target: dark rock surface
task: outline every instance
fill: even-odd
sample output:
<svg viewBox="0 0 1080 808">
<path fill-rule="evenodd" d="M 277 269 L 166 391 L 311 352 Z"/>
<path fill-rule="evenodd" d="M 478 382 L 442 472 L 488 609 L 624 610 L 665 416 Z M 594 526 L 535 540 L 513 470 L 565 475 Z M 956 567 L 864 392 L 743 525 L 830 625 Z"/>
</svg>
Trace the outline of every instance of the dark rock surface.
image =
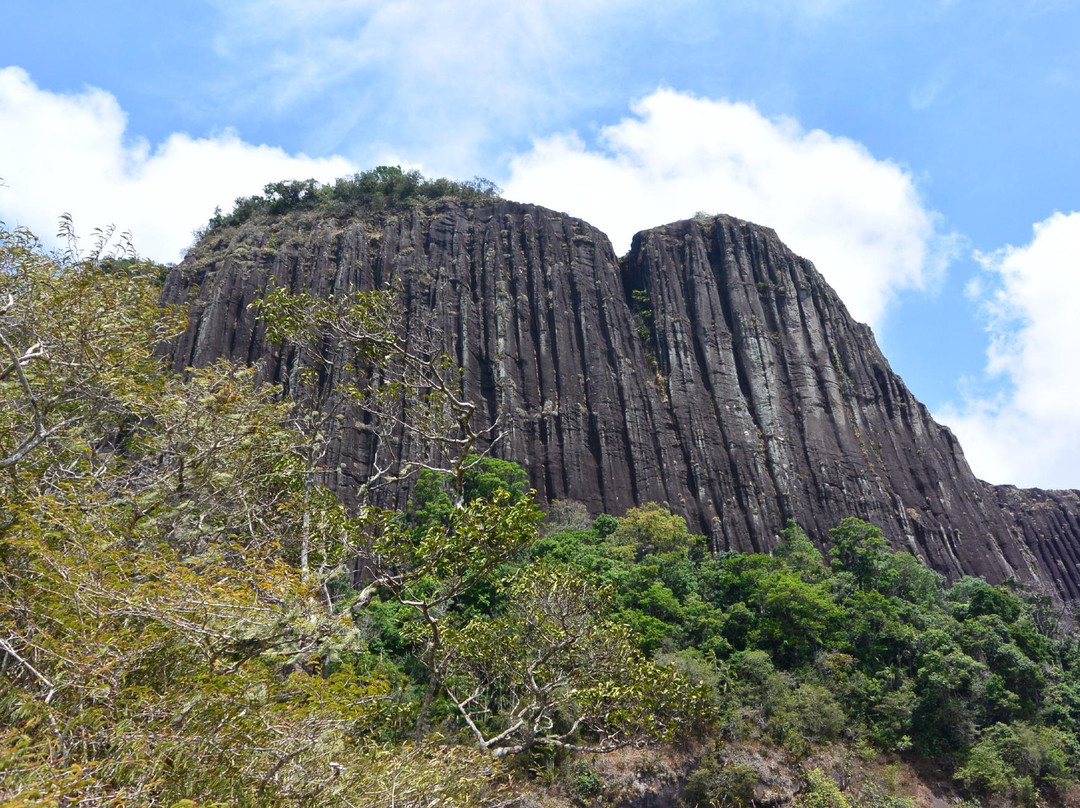
<svg viewBox="0 0 1080 808">
<path fill-rule="evenodd" d="M 408 323 L 429 324 L 442 333 L 447 350 L 463 369 L 464 390 L 501 434 L 492 452 L 525 465 L 541 500 L 576 498 L 595 512 L 621 513 L 637 503 L 665 501 L 718 549 L 769 550 L 787 518 L 794 518 L 819 539 L 844 516 L 860 516 L 881 526 L 897 547 L 917 554 L 952 579 L 966 573 L 1041 585 L 1064 600 L 1080 599 L 1080 494 L 988 486 L 974 477 L 955 438 L 915 400 L 880 352 L 868 327 L 855 322 L 810 262 L 791 253 L 771 230 L 729 217 L 679 222 L 638 233 L 628 256 L 618 261 L 606 236 L 585 222 L 535 206 L 502 201 L 469 207 L 449 200 L 400 214 L 362 214 L 345 221 L 299 212 L 214 232 L 195 247 L 165 282 L 164 300 L 191 305 L 190 325 L 174 347 L 177 370 L 222 358 L 263 363 L 267 377 L 290 386 L 309 358 L 268 345 L 249 305 L 272 283 L 321 295 L 398 284 Z M 328 482 L 348 500 L 370 472 L 370 438 L 356 427 L 363 414 L 351 411 L 328 438 Z M 326 391 L 339 380 L 336 369 L 322 380 Z"/>
</svg>

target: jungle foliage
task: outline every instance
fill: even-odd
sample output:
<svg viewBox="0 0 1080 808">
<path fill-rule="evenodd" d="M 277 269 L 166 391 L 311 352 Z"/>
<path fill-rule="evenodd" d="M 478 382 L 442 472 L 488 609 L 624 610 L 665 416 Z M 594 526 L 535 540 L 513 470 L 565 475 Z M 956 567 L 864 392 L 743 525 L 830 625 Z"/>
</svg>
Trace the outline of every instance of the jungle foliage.
<svg viewBox="0 0 1080 808">
<path fill-rule="evenodd" d="M 527 475 L 515 465 L 475 454 L 476 440 L 455 443 L 461 454 L 418 474 L 409 507 L 397 513 L 366 505 L 350 513 L 318 483 L 311 420 L 251 370 L 221 363 L 181 377 L 167 373 L 158 347 L 182 326 L 182 316 L 157 305 L 159 268 L 97 248 L 89 258 L 48 253 L 26 232 L 0 229 L 0 801 L 12 805 L 507 805 L 539 768 L 558 769 L 582 754 L 691 738 L 750 739 L 784 747 L 792 756 L 841 740 L 945 761 L 972 796 L 997 794 L 1026 805 L 1075 781 L 1080 750 L 1080 647 L 1047 597 L 966 577 L 950 586 L 913 556 L 894 552 L 874 526 L 849 518 L 817 543 L 791 524 L 773 555 L 713 554 L 681 519 L 655 504 L 593 519 L 572 503 L 554 503 L 546 522 L 529 495 Z M 402 372 L 380 378 L 440 393 L 451 427 L 466 430 L 445 367 L 429 358 L 406 357 L 381 313 L 334 332 L 353 343 L 359 361 L 388 363 Z M 717 759 L 704 759 L 687 786 L 694 805 L 748 804 L 754 772 Z M 274 299 L 262 311 L 285 339 L 297 339 L 311 303 Z M 819 772 L 807 782 L 803 804 L 845 804 L 834 783 Z M 600 795 L 603 784 L 577 771 L 576 792 Z M 387 310 L 373 297 L 348 301 L 372 313 Z"/>
<path fill-rule="evenodd" d="M 945 762 L 973 796 L 993 796 L 1026 805 L 1075 781 L 1080 752 L 1080 645 L 1048 597 L 1027 592 L 1010 583 L 997 586 L 966 576 L 951 586 L 909 553 L 893 552 L 879 529 L 858 519 L 845 519 L 828 535 L 824 555 L 798 526 L 790 523 L 773 554 L 705 553 L 701 537 L 691 536 L 682 520 L 656 505 L 632 509 L 613 526 L 600 520 L 590 528 L 551 529 L 531 548 L 533 556 L 587 569 L 614 592 L 613 619 L 634 628 L 639 646 L 645 653 L 710 686 L 719 715 L 720 736 L 729 740 L 756 740 L 781 746 L 796 759 L 818 745 L 846 742 Z M 706 760 L 691 780 L 691 793 L 703 806 L 746 793 L 745 771 Z"/>
</svg>

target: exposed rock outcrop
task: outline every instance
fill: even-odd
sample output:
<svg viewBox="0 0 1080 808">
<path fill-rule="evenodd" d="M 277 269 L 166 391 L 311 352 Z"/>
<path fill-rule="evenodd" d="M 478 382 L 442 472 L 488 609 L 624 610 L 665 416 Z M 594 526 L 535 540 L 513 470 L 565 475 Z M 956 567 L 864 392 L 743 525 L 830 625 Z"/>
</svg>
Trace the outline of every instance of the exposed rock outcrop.
<svg viewBox="0 0 1080 808">
<path fill-rule="evenodd" d="M 269 378 L 289 385 L 306 358 L 269 345 L 249 306 L 271 283 L 322 295 L 398 284 L 408 324 L 434 326 L 461 368 L 464 390 L 501 434 L 493 453 L 525 465 L 541 500 L 570 498 L 615 515 L 646 501 L 664 501 L 710 538 L 714 549 L 768 550 L 788 517 L 819 538 L 843 516 L 860 516 L 881 525 L 897 547 L 913 552 L 952 578 L 967 573 L 1044 585 L 1066 601 L 1080 597 L 1080 503 L 1077 492 L 1024 491 L 987 485 L 974 477 L 955 438 L 915 400 L 880 352 L 868 327 L 855 322 L 812 264 L 784 247 L 772 230 L 729 217 L 679 222 L 638 233 L 628 256 L 618 261 L 606 236 L 585 222 L 535 206 L 502 201 L 471 207 L 448 200 L 400 214 L 364 214 L 342 221 L 300 212 L 216 232 L 197 245 L 167 279 L 164 298 L 192 306 L 189 326 L 174 348 L 175 368 L 203 365 L 219 357 L 264 364 Z M 370 472 L 371 439 L 357 427 L 362 414 L 352 411 L 328 438 L 329 481 L 347 500 Z M 329 356 L 333 370 L 322 380 L 324 391 L 339 382 L 345 362 Z"/>
</svg>

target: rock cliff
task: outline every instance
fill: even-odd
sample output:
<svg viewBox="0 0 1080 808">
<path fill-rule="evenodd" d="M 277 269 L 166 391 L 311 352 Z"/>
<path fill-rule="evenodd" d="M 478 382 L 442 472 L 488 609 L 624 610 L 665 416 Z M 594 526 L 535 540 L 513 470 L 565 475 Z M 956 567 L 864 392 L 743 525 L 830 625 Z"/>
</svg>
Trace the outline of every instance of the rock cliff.
<svg viewBox="0 0 1080 808">
<path fill-rule="evenodd" d="M 501 435 L 492 453 L 525 465 L 540 500 L 579 499 L 594 512 L 620 513 L 647 500 L 665 502 L 711 540 L 714 550 L 768 551 L 788 517 L 819 538 L 844 516 L 859 516 L 880 525 L 898 548 L 910 550 L 950 577 L 975 573 L 997 582 L 1012 576 L 1068 600 L 1080 600 L 1080 492 L 1027 491 L 987 485 L 974 477 L 954 436 L 932 418 L 889 367 L 869 328 L 856 322 L 810 262 L 788 251 L 772 230 L 726 216 L 678 222 L 637 234 L 628 256 L 618 260 L 606 236 L 581 220 L 531 205 L 498 200 L 472 206 L 449 200 L 398 213 L 362 213 L 338 220 L 301 211 L 216 230 L 197 245 L 165 281 L 164 300 L 190 306 L 189 326 L 173 348 L 176 370 L 225 358 L 263 365 L 268 379 L 291 385 L 307 358 L 269 345 L 249 306 L 271 283 L 320 295 L 398 285 L 407 324 L 434 326 L 461 369 L 464 391 Z M 350 412 L 327 437 L 328 482 L 348 500 L 370 472 L 370 440 L 358 426 L 362 413 Z M 322 381 L 324 391 L 340 381 L 335 371 Z"/>
</svg>

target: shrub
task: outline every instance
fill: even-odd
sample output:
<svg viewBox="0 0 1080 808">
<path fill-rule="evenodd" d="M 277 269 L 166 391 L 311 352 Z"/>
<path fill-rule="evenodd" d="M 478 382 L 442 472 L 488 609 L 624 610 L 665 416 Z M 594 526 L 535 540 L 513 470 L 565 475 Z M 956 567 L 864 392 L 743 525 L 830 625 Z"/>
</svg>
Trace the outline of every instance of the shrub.
<svg viewBox="0 0 1080 808">
<path fill-rule="evenodd" d="M 775 707 L 767 722 L 767 729 L 774 738 L 795 754 L 805 752 L 808 744 L 832 741 L 839 737 L 847 724 L 845 713 L 831 693 L 824 687 L 804 683 L 788 693 Z"/>
<path fill-rule="evenodd" d="M 813 769 L 807 773 L 807 786 L 794 803 L 795 808 L 852 808 L 850 801 L 845 797 L 839 787 L 832 778 L 819 769 Z"/>
<path fill-rule="evenodd" d="M 571 781 L 571 786 L 574 796 L 581 800 L 588 800 L 600 796 L 603 792 L 604 785 L 603 781 L 595 771 L 587 766 L 581 765 Z"/>
<path fill-rule="evenodd" d="M 501 189 L 488 180 L 477 177 L 473 181 L 459 182 L 443 178 L 427 179 L 418 171 L 404 171 L 398 166 L 381 166 L 323 185 L 312 179 L 274 182 L 266 185 L 263 194 L 237 198 L 233 209 L 228 215 L 217 211 L 205 227 L 195 233 L 200 238 L 220 228 L 241 224 L 260 214 L 276 215 L 295 210 L 323 210 L 332 215 L 343 215 L 362 209 L 373 211 L 393 211 L 402 210 L 424 202 L 451 197 L 475 202 L 500 198 Z"/>
<path fill-rule="evenodd" d="M 753 805 L 755 789 L 759 780 L 758 772 L 752 765 L 736 763 L 721 764 L 717 759 L 707 761 L 692 773 L 688 779 L 685 790 L 686 802 L 692 808 L 712 808 L 712 806 L 723 806 L 727 808 L 740 808 Z"/>
</svg>

